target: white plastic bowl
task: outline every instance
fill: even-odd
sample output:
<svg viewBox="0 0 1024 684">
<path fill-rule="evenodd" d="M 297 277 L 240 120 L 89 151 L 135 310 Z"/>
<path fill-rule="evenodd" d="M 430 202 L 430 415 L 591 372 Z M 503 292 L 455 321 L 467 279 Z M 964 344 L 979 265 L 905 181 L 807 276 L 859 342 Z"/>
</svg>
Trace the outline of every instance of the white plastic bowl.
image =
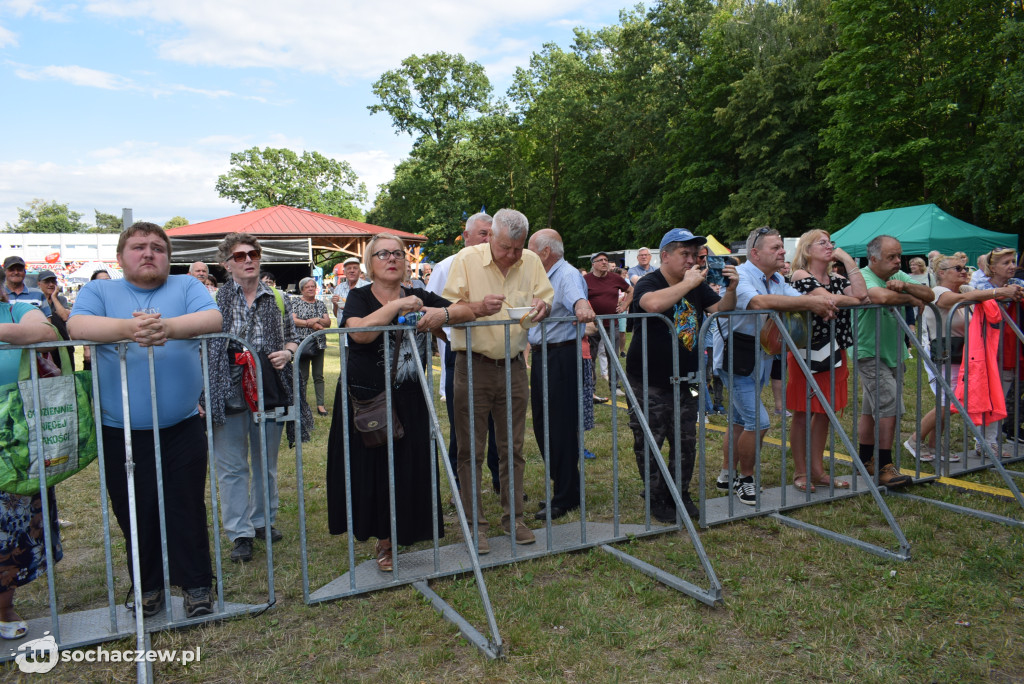
<svg viewBox="0 0 1024 684">
<path fill-rule="evenodd" d="M 528 306 L 526 307 L 510 307 L 506 309 L 510 318 L 519 321 L 524 328 L 529 328 L 535 325 L 531 316 L 528 316 L 533 309 L 534 308 Z"/>
</svg>

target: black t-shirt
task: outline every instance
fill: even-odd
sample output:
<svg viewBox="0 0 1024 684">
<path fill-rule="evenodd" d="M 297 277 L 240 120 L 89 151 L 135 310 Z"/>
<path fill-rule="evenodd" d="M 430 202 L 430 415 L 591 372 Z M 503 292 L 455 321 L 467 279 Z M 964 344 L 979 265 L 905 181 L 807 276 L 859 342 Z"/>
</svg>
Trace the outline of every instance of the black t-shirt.
<svg viewBox="0 0 1024 684">
<path fill-rule="evenodd" d="M 365 398 L 364 394 L 371 396 L 384 390 L 385 371 L 384 346 L 383 335 L 379 335 L 368 344 L 359 343 L 350 338 L 347 369 L 349 384 L 359 398 Z M 341 325 L 349 318 L 363 318 L 382 308 L 382 304 L 372 293 L 370 285 L 352 290 L 349 294 L 343 311 Z M 399 357 L 396 381 L 400 383 L 413 380 L 417 377 L 411 353 L 403 344 L 403 352 Z M 420 299 L 425 306 L 439 308 L 449 306 L 450 302 L 429 291 L 402 287 L 404 296 L 413 295 Z M 396 333 L 388 333 L 390 337 L 390 350 L 394 354 Z M 406 330 L 406 334 L 415 334 L 415 326 L 409 326 Z M 389 323 L 396 326 L 398 317 Z"/>
<path fill-rule="evenodd" d="M 679 375 L 686 375 L 698 370 L 699 356 L 703 346 L 698 338 L 700 328 L 706 309 L 720 301 L 720 297 L 705 283 L 701 283 L 678 302 L 660 313 L 674 323 L 674 331 L 670 330 L 663 320 L 652 318 L 647 319 L 647 355 L 648 382 L 650 386 L 666 388 L 671 386 L 669 379 L 672 374 L 672 344 L 674 339 L 678 345 Z M 643 377 L 643 345 L 645 341 L 642 319 L 633 320 L 633 336 L 627 355 L 626 369 L 628 374 L 636 378 Z M 669 284 L 659 269 L 641 278 L 635 285 L 631 313 L 645 313 L 640 307 L 640 302 L 644 294 L 667 288 Z"/>
</svg>

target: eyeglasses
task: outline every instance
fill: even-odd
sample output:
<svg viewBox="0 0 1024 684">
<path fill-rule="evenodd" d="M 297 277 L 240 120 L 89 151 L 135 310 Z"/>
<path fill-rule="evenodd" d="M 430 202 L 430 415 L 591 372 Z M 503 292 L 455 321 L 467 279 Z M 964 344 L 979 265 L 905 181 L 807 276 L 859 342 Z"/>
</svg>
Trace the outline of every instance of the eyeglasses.
<svg viewBox="0 0 1024 684">
<path fill-rule="evenodd" d="M 252 261 L 259 261 L 261 258 L 261 253 L 255 249 L 243 252 L 236 252 L 231 255 L 232 260 L 237 263 L 243 263 L 248 259 Z"/>
<path fill-rule="evenodd" d="M 958 272 L 965 272 L 969 269 L 963 266 L 958 264 L 959 265 L 940 267 L 940 270 L 955 270 Z"/>
<path fill-rule="evenodd" d="M 706 260 L 708 255 L 706 254 L 699 254 L 701 255 L 697 255 L 696 258 L 698 260 Z"/>
<path fill-rule="evenodd" d="M 813 243 L 815 246 L 824 247 L 829 246 L 834 247 L 836 244 L 828 239 L 823 238 Z"/>
<path fill-rule="evenodd" d="M 403 250 L 395 250 L 391 251 L 385 250 L 381 250 L 372 254 L 374 257 L 381 261 L 388 261 L 390 257 L 398 260 L 402 259 L 405 254 Z"/>
<path fill-rule="evenodd" d="M 768 233 L 772 230 L 770 227 L 765 226 L 760 228 L 756 231 L 754 240 L 751 246 L 751 249 L 757 248 L 756 247 L 759 239 Z"/>
</svg>

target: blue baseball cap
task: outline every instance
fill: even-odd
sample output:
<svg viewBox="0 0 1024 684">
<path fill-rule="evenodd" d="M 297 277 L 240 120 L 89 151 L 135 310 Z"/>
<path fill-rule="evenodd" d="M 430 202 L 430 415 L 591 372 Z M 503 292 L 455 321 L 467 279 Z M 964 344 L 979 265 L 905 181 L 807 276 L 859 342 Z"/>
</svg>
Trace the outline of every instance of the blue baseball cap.
<svg viewBox="0 0 1024 684">
<path fill-rule="evenodd" d="M 673 242 L 693 243 L 699 245 L 706 244 L 707 240 L 706 237 L 696 236 L 691 232 L 685 229 L 679 228 L 674 228 L 665 233 L 660 242 L 659 250 L 663 249 L 669 244 Z"/>
</svg>

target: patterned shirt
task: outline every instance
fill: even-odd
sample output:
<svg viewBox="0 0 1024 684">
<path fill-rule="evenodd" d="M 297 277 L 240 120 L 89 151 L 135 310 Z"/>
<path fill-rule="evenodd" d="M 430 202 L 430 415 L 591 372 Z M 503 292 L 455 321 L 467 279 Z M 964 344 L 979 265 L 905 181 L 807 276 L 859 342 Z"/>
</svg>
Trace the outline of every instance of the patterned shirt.
<svg viewBox="0 0 1024 684">
<path fill-rule="evenodd" d="M 841 295 L 851 284 L 847 278 L 837 274 L 831 274 L 829 284 L 822 284 L 812 275 L 793 282 L 793 287 L 803 294 L 807 294 L 819 288 L 823 288 L 833 295 Z M 835 320 L 836 348 L 847 348 L 853 345 L 850 310 L 841 310 Z M 830 322 L 826 322 L 820 316 L 812 315 L 812 349 L 820 349 L 828 344 L 830 335 Z"/>
</svg>

